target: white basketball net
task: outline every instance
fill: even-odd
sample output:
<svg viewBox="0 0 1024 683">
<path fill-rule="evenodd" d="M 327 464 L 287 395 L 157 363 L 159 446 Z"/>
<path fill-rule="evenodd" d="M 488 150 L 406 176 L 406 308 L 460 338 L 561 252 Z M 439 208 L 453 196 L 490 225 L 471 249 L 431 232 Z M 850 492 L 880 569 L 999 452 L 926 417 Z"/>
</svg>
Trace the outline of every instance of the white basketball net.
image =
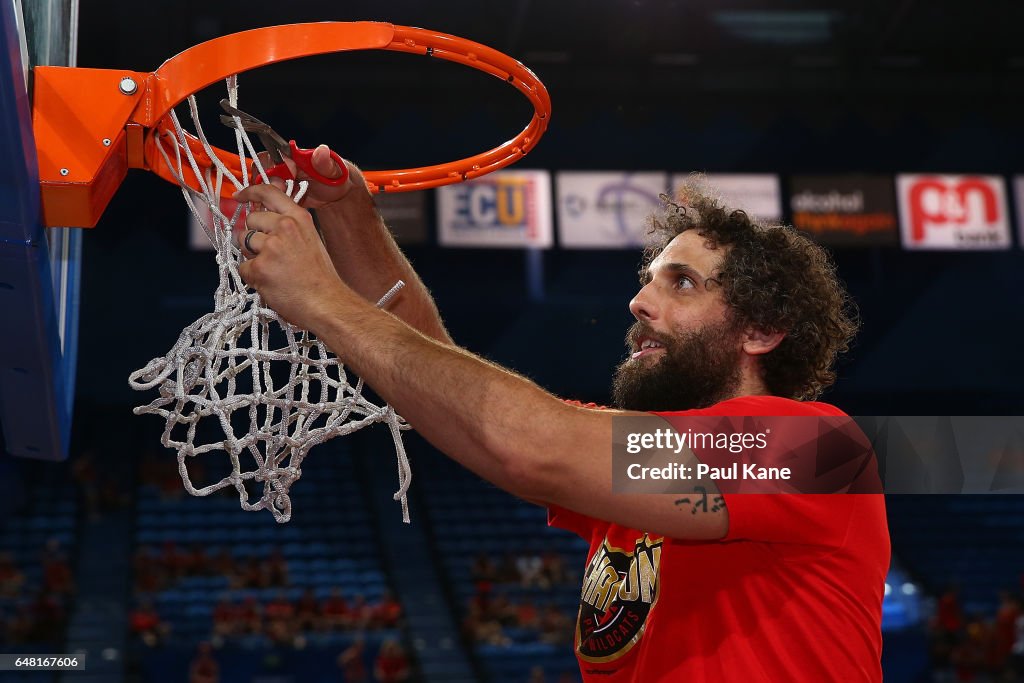
<svg viewBox="0 0 1024 683">
<path fill-rule="evenodd" d="M 202 497 L 233 485 L 244 510 L 269 509 L 280 524 L 291 519 L 290 486 L 301 477 L 300 465 L 312 446 L 381 421 L 389 426 L 397 455 L 399 488 L 393 497 L 400 502 L 404 521 L 410 522 L 406 494 L 411 481 L 411 471 L 399 431 L 410 428 L 388 405 L 377 406 L 362 396 L 363 379 L 351 385 L 342 363 L 313 334 L 290 325 L 262 303 L 259 295 L 246 287 L 237 270 L 242 254 L 232 239 L 232 231 L 244 213 L 242 204 L 230 217 L 221 212 L 221 189 L 225 180 L 240 190 L 250 184 L 248 158 L 264 182 L 269 182 L 251 141 L 236 116 L 235 134 L 243 177 L 237 178 L 214 154 L 200 124 L 195 98 L 187 100 L 197 135 L 215 168 L 202 170 L 185 142 L 185 132 L 172 110 L 175 133 L 157 138 L 158 148 L 170 167 L 175 168 L 186 202 L 215 246 L 220 281 L 214 295 L 214 310 L 185 328 L 170 351 L 130 375 L 129 384 L 134 390 L 158 389 L 160 396 L 147 405 L 134 408 L 134 414 L 153 413 L 167 420 L 160 443 L 177 451 L 179 471 L 187 492 Z M 185 467 L 189 458 L 220 450 L 226 451 L 233 471 L 215 484 L 195 488 Z M 301 200 L 308 183 L 289 181 L 285 192 L 296 202 Z M 191 167 L 203 191 L 191 190 L 183 181 L 185 164 Z M 237 76 L 227 79 L 229 103 L 237 107 Z M 214 438 L 200 444 L 201 422 L 213 423 Z M 398 282 L 378 303 L 382 308 L 404 283 Z M 262 497 L 250 503 L 250 489 L 258 491 L 262 487 Z"/>
</svg>

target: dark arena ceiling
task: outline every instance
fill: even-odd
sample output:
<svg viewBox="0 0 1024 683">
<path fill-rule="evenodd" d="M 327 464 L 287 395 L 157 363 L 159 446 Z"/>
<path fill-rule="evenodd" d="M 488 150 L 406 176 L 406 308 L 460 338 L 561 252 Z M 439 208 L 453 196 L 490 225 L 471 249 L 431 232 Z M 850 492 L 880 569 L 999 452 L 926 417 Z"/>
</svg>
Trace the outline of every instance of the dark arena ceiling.
<svg viewBox="0 0 1024 683">
<path fill-rule="evenodd" d="M 1024 46 L 1019 33 L 1024 7 L 1018 0 L 984 0 L 977 2 L 907 0 L 856 2 L 829 0 L 787 2 L 688 0 L 511 0 L 500 2 L 393 0 L 389 2 L 301 0 L 291 2 L 183 1 L 156 0 L 145 3 L 84 2 L 80 10 L 80 65 L 151 70 L 174 53 L 214 36 L 255 27 L 291 22 L 376 20 L 422 27 L 462 36 L 504 51 L 531 66 L 552 89 L 574 90 L 599 88 L 609 92 L 687 88 L 705 91 L 832 90 L 926 92 L 957 91 L 1019 98 L 1024 80 Z M 374 69 L 373 80 L 380 88 L 409 87 L 419 66 L 407 61 Z M 354 74 L 321 72 L 335 83 L 347 83 Z"/>
</svg>

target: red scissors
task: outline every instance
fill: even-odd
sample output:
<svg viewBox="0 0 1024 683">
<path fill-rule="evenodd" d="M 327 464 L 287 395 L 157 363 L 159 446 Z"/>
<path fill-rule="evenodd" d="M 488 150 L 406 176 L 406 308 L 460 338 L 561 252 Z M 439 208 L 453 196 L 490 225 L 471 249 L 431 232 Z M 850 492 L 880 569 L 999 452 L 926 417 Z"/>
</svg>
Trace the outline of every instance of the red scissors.
<svg viewBox="0 0 1024 683">
<path fill-rule="evenodd" d="M 286 180 L 294 180 L 295 176 L 284 161 L 285 157 L 292 159 L 296 166 L 314 181 L 331 186 L 340 186 L 348 180 L 349 172 L 347 166 L 339 155 L 333 151 L 330 152 L 332 158 L 341 170 L 341 175 L 336 178 L 328 178 L 317 172 L 312 165 L 312 149 L 298 147 L 294 140 L 287 141 L 272 129 L 269 125 L 250 115 L 230 105 L 227 99 L 222 99 L 219 104 L 227 114 L 220 117 L 222 123 L 231 128 L 236 128 L 235 117 L 239 119 L 243 130 L 256 134 L 269 154 L 273 167 L 265 169 L 267 177 L 276 177 Z"/>
</svg>

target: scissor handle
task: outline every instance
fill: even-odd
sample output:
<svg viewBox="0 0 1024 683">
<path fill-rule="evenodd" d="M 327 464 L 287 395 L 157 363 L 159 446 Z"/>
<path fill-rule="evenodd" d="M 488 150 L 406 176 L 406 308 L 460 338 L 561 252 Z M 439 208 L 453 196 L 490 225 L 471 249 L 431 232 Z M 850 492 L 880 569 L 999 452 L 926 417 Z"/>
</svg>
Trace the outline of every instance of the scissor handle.
<svg viewBox="0 0 1024 683">
<path fill-rule="evenodd" d="M 341 175 L 336 178 L 329 178 L 315 171 L 312 164 L 313 149 L 302 148 L 298 147 L 295 141 L 291 140 L 289 144 L 292 158 L 298 168 L 305 172 L 312 180 L 330 186 L 339 186 L 347 182 L 349 175 L 348 167 L 337 153 L 332 150 L 330 152 L 331 157 L 341 170 Z"/>
<path fill-rule="evenodd" d="M 286 181 L 296 179 L 290 168 L 284 163 L 271 167 L 265 168 L 265 173 L 268 178 L 276 177 Z M 252 174 L 253 184 L 258 184 L 263 182 L 261 178 L 254 169 Z"/>
</svg>

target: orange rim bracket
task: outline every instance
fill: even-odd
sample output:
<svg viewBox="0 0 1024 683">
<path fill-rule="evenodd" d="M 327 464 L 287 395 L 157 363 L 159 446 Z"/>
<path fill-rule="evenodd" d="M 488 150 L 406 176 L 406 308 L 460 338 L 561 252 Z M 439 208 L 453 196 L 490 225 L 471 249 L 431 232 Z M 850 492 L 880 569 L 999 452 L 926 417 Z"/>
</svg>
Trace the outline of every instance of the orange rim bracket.
<svg viewBox="0 0 1024 683">
<path fill-rule="evenodd" d="M 42 219 L 46 226 L 93 227 L 128 172 L 125 127 L 132 112 L 143 98 L 143 83 L 149 74 L 114 70 L 40 66 L 34 69 L 33 127 L 37 145 L 42 204 Z"/>
</svg>

